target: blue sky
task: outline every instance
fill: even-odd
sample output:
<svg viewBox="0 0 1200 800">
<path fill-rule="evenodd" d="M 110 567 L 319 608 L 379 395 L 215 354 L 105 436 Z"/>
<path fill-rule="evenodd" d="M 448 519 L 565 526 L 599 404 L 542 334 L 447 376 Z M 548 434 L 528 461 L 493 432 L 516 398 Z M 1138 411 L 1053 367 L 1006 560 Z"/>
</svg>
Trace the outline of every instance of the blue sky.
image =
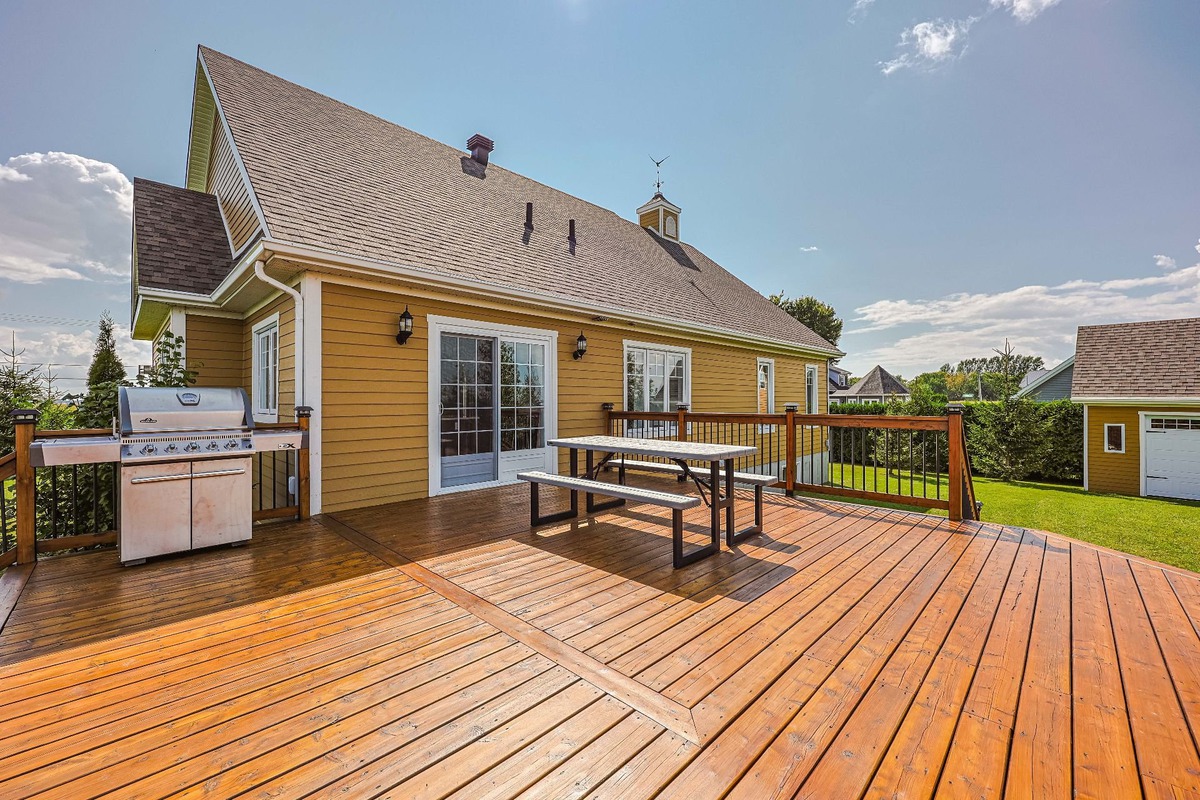
<svg viewBox="0 0 1200 800">
<path fill-rule="evenodd" d="M 505 3 L 64 3 L 7 1 L 0 12 L 0 337 L 13 328 L 33 359 L 86 364 L 93 325 L 83 324 L 108 307 L 121 323 L 128 318 L 128 178 L 142 176 L 178 184 L 182 181 L 195 55 L 199 42 L 455 146 L 477 131 L 496 139 L 496 162 L 630 217 L 652 191 L 653 167 L 647 156 L 671 155 L 664 167 L 665 195 L 683 208 L 681 235 L 765 293 L 813 294 L 833 304 L 846 319 L 845 365 L 860 374 L 878 362 L 906 376 L 1000 346 L 1006 337 L 1053 362 L 1071 353 L 1076 324 L 1200 314 L 1198 182 L 1200 171 L 1200 5 L 1192 0 L 956 0 L 836 0 L 801 3 L 645 3 L 581 0 Z M 145 350 L 128 342 L 127 358 L 143 359 Z M 82 368 L 61 368 L 65 380 L 82 374 Z"/>
</svg>

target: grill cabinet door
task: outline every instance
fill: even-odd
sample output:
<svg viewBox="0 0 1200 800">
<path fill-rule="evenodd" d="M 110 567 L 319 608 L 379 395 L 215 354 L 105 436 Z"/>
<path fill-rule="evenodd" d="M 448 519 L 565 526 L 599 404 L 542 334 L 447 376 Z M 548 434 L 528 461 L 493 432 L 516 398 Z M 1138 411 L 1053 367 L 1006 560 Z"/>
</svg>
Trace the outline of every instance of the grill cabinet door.
<svg viewBox="0 0 1200 800">
<path fill-rule="evenodd" d="M 192 548 L 201 548 L 251 539 L 252 529 L 252 458 L 246 457 L 192 462 L 191 543 Z"/>
<path fill-rule="evenodd" d="M 191 521 L 191 471 L 189 462 L 130 465 L 121 467 L 121 522 L 119 538 L 119 555 L 122 562 L 136 561 L 150 557 L 189 550 L 191 543 L 190 525 Z"/>
</svg>

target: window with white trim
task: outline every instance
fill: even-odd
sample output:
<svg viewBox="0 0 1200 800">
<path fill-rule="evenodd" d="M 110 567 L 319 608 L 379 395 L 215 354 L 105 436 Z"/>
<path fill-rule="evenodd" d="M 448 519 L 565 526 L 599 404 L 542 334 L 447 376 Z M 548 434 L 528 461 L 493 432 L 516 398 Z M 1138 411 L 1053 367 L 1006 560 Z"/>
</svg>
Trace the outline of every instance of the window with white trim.
<svg viewBox="0 0 1200 800">
<path fill-rule="evenodd" d="M 1109 453 L 1120 454 L 1125 452 L 1125 424 L 1117 424 L 1109 423 L 1104 425 L 1104 452 Z"/>
<path fill-rule="evenodd" d="M 627 342 L 625 346 L 625 408 L 629 411 L 662 412 L 674 412 L 679 404 L 690 402 L 690 350 L 650 346 Z"/>
<path fill-rule="evenodd" d="M 812 414 L 819 413 L 819 387 L 818 383 L 819 373 L 818 366 L 809 364 L 811 365 L 806 365 L 805 372 L 806 379 L 805 388 L 805 413 Z"/>
<path fill-rule="evenodd" d="M 757 383 L 756 387 L 757 407 L 757 412 L 761 414 L 774 414 L 775 396 L 775 379 L 774 360 L 760 357 L 757 361 Z"/>
<path fill-rule="evenodd" d="M 274 315 L 253 327 L 252 400 L 255 416 L 258 421 L 276 421 L 278 416 L 278 359 L 279 345 L 278 336 L 279 326 L 278 315 Z"/>
</svg>

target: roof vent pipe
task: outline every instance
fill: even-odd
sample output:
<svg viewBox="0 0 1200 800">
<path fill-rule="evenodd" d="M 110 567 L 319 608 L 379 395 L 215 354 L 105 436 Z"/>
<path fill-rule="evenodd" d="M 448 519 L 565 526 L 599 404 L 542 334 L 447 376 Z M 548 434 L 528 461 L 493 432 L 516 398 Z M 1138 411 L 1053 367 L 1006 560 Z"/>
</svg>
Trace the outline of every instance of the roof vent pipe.
<svg viewBox="0 0 1200 800">
<path fill-rule="evenodd" d="M 471 152 L 471 158 L 485 167 L 488 163 L 490 153 L 494 148 L 494 142 L 490 139 L 476 132 L 467 142 L 467 147 Z"/>
<path fill-rule="evenodd" d="M 526 211 L 525 228 L 531 230 L 533 229 L 533 202 L 526 202 Z"/>
<path fill-rule="evenodd" d="M 568 240 L 572 243 L 576 243 L 575 223 L 575 219 L 569 219 L 569 225 Z"/>
</svg>

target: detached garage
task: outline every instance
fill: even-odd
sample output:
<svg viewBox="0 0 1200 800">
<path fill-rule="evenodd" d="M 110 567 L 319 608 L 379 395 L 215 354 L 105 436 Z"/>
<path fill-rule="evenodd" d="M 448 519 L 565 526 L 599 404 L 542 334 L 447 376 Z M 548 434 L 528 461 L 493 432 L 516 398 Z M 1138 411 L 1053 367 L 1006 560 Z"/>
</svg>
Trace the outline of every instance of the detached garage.
<svg viewBox="0 0 1200 800">
<path fill-rule="evenodd" d="M 1086 327 L 1079 328 L 1071 398 L 1085 407 L 1084 469 L 1085 489 L 1090 491 L 1200 500 L 1200 318 Z"/>
</svg>

